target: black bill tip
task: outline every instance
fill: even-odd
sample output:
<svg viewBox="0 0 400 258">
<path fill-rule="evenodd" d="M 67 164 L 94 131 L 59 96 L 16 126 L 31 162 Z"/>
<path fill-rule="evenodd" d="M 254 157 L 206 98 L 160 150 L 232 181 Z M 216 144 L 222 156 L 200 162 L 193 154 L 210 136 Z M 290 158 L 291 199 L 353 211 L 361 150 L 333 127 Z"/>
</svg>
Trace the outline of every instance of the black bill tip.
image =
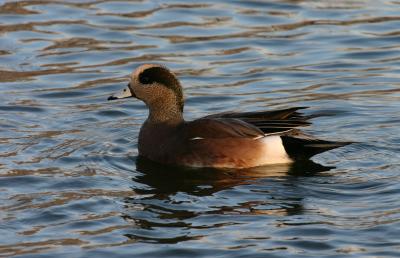
<svg viewBox="0 0 400 258">
<path fill-rule="evenodd" d="M 108 101 L 113 100 L 119 99 L 118 98 L 114 96 L 111 96 L 107 98 Z"/>
</svg>

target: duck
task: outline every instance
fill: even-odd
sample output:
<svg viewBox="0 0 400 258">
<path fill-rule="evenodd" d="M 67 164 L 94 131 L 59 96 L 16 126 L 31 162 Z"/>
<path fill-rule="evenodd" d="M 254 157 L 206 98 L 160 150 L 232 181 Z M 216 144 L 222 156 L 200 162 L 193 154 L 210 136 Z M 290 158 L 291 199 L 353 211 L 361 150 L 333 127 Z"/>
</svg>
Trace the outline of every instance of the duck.
<svg viewBox="0 0 400 258">
<path fill-rule="evenodd" d="M 160 64 L 142 64 L 132 72 L 127 86 L 119 92 L 110 96 L 107 100 L 115 100 L 129 98 L 135 98 L 143 101 L 149 110 L 147 118 L 140 128 L 138 139 L 138 150 L 139 156 L 160 164 L 196 168 L 229 168 L 240 169 L 270 165 L 294 163 L 299 160 L 306 160 L 317 154 L 349 144 L 349 142 L 341 142 L 322 140 L 302 132 L 299 128 L 310 125 L 309 119 L 313 117 L 300 113 L 306 107 L 294 107 L 276 110 L 247 112 L 228 112 L 213 114 L 190 121 L 186 121 L 183 116 L 184 104 L 183 89 L 179 80 L 175 74 L 165 66 Z"/>
</svg>

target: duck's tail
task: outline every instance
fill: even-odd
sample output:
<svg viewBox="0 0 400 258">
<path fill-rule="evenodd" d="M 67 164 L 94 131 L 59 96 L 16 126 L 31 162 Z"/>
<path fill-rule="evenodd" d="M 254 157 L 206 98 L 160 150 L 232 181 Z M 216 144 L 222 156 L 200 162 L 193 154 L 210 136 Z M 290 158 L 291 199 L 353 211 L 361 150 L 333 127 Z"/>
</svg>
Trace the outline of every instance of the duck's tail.
<svg viewBox="0 0 400 258">
<path fill-rule="evenodd" d="M 322 140 L 314 138 L 301 132 L 297 130 L 291 130 L 291 131 L 281 136 L 282 142 L 287 153 L 290 157 L 295 160 L 299 160 L 308 159 L 317 154 L 333 149 L 345 146 L 353 142 L 339 142 Z"/>
</svg>

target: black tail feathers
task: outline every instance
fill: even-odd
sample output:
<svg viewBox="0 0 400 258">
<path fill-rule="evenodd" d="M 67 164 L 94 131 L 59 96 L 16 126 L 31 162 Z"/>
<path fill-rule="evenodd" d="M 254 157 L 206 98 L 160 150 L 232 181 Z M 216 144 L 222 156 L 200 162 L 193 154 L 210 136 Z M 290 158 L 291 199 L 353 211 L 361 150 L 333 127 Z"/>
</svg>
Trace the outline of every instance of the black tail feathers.
<svg viewBox="0 0 400 258">
<path fill-rule="evenodd" d="M 345 146 L 352 143 L 350 142 L 339 142 L 327 141 L 313 138 L 305 137 L 307 138 L 302 137 L 298 137 L 289 135 L 282 135 L 281 138 L 285 149 L 288 154 L 292 159 L 297 160 L 301 160 L 308 159 L 317 154 L 333 149 Z"/>
</svg>

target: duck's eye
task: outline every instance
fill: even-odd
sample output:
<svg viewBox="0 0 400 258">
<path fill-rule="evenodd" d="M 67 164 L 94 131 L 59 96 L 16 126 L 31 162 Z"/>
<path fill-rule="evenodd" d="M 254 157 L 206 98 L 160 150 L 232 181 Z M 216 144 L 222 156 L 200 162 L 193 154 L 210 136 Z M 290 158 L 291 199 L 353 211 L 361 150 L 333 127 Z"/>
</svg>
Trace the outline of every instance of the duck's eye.
<svg viewBox="0 0 400 258">
<path fill-rule="evenodd" d="M 140 82 L 143 84 L 150 84 L 151 82 L 150 77 L 143 75 L 141 75 L 140 78 Z"/>
</svg>

